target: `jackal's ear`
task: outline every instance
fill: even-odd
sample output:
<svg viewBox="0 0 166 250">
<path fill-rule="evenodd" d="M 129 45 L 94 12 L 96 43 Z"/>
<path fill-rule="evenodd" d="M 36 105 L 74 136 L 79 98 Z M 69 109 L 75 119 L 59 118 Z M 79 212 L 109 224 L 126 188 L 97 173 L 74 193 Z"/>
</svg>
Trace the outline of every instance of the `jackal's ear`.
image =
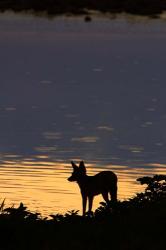
<svg viewBox="0 0 166 250">
<path fill-rule="evenodd" d="M 82 171 L 86 173 L 86 168 L 83 161 L 81 161 L 79 165 L 79 167 Z"/>
<path fill-rule="evenodd" d="M 84 162 L 85 161 L 80 161 L 79 167 L 85 167 Z"/>
<path fill-rule="evenodd" d="M 71 162 L 72 166 L 74 170 L 78 169 L 77 165 L 72 161 Z"/>
</svg>

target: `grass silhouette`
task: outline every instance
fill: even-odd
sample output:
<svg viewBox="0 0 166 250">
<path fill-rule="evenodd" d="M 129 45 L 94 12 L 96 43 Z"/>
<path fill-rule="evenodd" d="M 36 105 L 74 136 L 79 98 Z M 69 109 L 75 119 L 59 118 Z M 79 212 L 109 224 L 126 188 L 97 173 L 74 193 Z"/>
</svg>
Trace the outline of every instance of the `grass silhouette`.
<svg viewBox="0 0 166 250">
<path fill-rule="evenodd" d="M 50 218 L 44 218 L 38 213 L 33 213 L 28 210 L 26 206 L 21 202 L 18 208 L 11 207 L 5 209 L 4 200 L 0 207 L 0 234 L 1 238 L 0 249 L 3 250 L 15 249 L 20 250 L 34 250 L 73 249 L 80 249 L 78 250 L 89 249 L 95 250 L 102 249 L 132 250 L 143 249 L 155 249 L 159 250 L 165 249 L 165 245 L 166 241 L 165 237 L 166 215 L 166 176 L 162 175 L 156 175 L 152 177 L 144 177 L 137 180 L 142 184 L 146 184 L 145 191 L 126 201 L 120 201 L 106 205 L 106 203 L 102 202 L 100 207 L 92 214 L 84 216 L 85 217 L 78 215 L 78 211 L 70 211 L 65 214 L 59 214 L 51 215 Z"/>
<path fill-rule="evenodd" d="M 0 10 L 3 11 L 7 10 L 22 11 L 32 10 L 36 12 L 42 11 L 46 11 L 49 15 L 66 14 L 70 13 L 75 14 L 85 14 L 89 12 L 89 10 L 95 10 L 103 12 L 116 13 L 120 13 L 124 12 L 133 14 L 146 15 L 153 16 L 161 13 L 166 10 L 166 0 L 78 0 L 22 0 L 0 0 Z"/>
</svg>

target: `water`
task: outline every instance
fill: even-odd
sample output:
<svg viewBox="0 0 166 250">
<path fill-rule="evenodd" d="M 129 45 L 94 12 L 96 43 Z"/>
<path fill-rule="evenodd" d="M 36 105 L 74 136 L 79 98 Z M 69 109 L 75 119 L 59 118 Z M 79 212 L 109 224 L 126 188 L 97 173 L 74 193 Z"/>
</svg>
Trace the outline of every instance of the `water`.
<svg viewBox="0 0 166 250">
<path fill-rule="evenodd" d="M 159 174 L 166 174 L 166 128 L 166 97 L 165 71 L 166 59 L 166 32 L 165 19 L 152 20 L 145 18 L 134 18 L 121 16 L 116 19 L 100 17 L 94 17 L 92 22 L 85 23 L 82 17 L 72 18 L 59 17 L 51 20 L 43 17 L 36 17 L 28 15 L 17 15 L 10 13 L 0 14 L 0 162 L 0 174 L 1 178 L 0 187 L 0 195 L 1 201 L 6 197 L 6 205 L 18 205 L 21 200 L 33 211 L 39 211 L 43 214 L 59 213 L 74 209 L 82 210 L 79 189 L 76 184 L 66 182 L 72 170 L 70 164 L 71 159 L 79 162 L 82 158 L 86 163 L 89 174 L 94 174 L 99 171 L 106 169 L 114 170 L 119 176 L 119 199 L 125 199 L 131 197 L 137 192 L 142 190 L 141 186 L 136 183 L 136 178 L 146 175 Z M 100 196 L 95 199 L 95 208 L 101 200 Z"/>
</svg>

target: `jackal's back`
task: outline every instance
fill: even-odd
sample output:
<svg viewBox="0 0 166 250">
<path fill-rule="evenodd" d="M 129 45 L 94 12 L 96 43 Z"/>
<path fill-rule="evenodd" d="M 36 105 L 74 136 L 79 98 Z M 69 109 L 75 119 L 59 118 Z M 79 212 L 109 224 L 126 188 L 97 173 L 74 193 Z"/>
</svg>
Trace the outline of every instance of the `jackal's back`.
<svg viewBox="0 0 166 250">
<path fill-rule="evenodd" d="M 110 171 L 104 171 L 100 172 L 94 176 L 95 181 L 101 184 L 101 186 L 110 186 L 112 184 L 113 186 L 116 182 L 117 184 L 117 176 L 114 172 Z"/>
<path fill-rule="evenodd" d="M 96 195 L 104 192 L 108 192 L 114 188 L 117 187 L 117 178 L 116 174 L 111 171 L 103 171 L 95 175 L 90 177 L 88 183 L 86 183 L 87 185 L 87 190 L 89 194 Z"/>
</svg>

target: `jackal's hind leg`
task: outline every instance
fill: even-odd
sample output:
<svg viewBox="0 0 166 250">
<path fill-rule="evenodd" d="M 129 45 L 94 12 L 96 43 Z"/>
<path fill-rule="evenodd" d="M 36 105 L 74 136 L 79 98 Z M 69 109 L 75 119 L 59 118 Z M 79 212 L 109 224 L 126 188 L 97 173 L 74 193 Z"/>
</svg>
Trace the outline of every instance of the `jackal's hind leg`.
<svg viewBox="0 0 166 250">
<path fill-rule="evenodd" d="M 117 201 L 117 185 L 115 185 L 111 190 L 110 192 L 111 198 L 112 201 L 115 202 Z"/>
<path fill-rule="evenodd" d="M 102 194 L 103 198 L 106 202 L 108 204 L 109 203 L 108 192 L 103 192 Z"/>
</svg>

